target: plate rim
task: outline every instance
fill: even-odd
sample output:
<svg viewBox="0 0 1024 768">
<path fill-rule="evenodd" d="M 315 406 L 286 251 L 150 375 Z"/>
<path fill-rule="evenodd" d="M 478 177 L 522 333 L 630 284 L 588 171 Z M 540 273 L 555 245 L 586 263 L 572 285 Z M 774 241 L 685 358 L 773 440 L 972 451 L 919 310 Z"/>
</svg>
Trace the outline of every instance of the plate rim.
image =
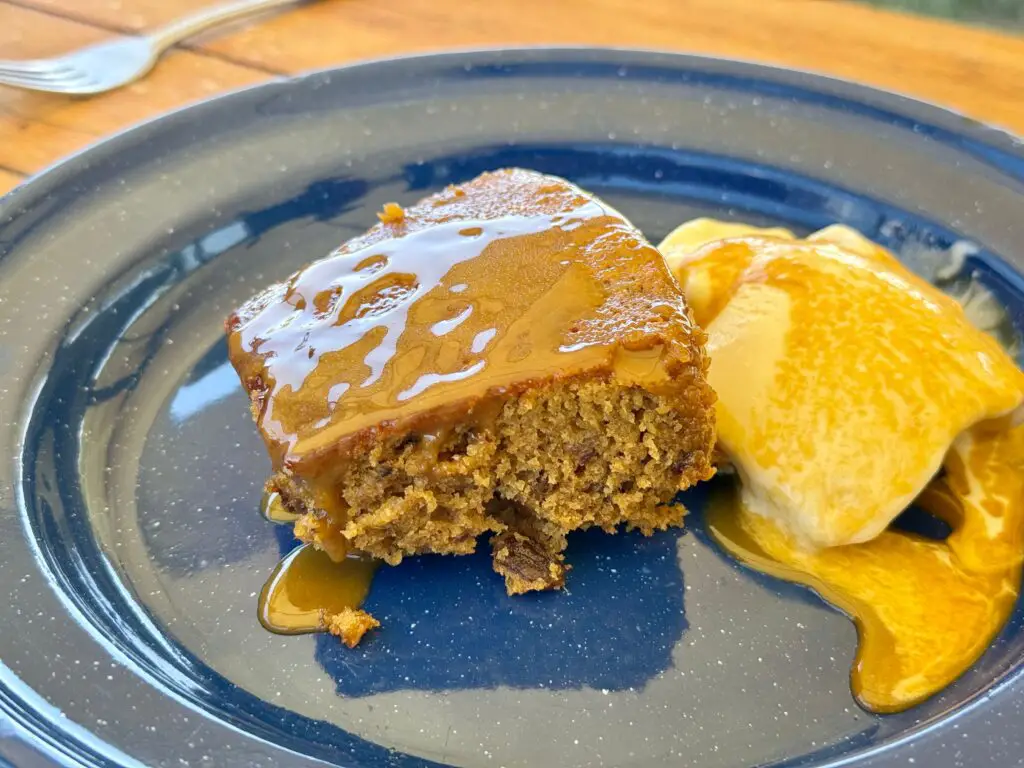
<svg viewBox="0 0 1024 768">
<path fill-rule="evenodd" d="M 233 89 L 188 103 L 144 119 L 97 139 L 30 174 L 17 186 L 0 197 L 0 217 L 7 213 L 6 208 L 34 193 L 43 193 L 45 183 L 56 183 L 56 174 L 71 171 L 89 157 L 170 121 L 181 119 L 183 115 L 258 91 L 287 88 L 306 80 L 356 73 L 365 68 L 407 65 L 420 61 L 494 55 L 514 57 L 527 54 L 558 57 L 563 54 L 584 55 L 598 60 L 609 55 L 648 58 L 669 58 L 677 62 L 713 64 L 726 69 L 750 70 L 750 74 L 761 73 L 782 79 L 793 78 L 807 85 L 830 86 L 842 100 L 866 104 L 881 100 L 888 110 L 905 112 L 905 116 L 991 146 L 997 150 L 1015 155 L 1024 163 L 1024 134 L 1019 135 L 1007 128 L 974 118 L 952 107 L 897 91 L 809 69 L 766 63 L 751 59 L 709 55 L 659 48 L 615 46 L 563 45 L 540 45 L 518 46 L 476 46 L 447 48 L 433 51 L 366 58 L 340 65 L 313 69 L 290 75 L 276 75 L 267 80 Z M 0 249 L 0 259 L 6 254 Z"/>
<path fill-rule="evenodd" d="M 319 78 L 350 77 L 385 67 L 408 67 L 420 62 L 435 66 L 441 59 L 465 64 L 498 65 L 536 61 L 602 64 L 619 63 L 623 66 L 669 64 L 680 69 L 721 72 L 759 83 L 771 83 L 826 94 L 842 102 L 866 106 L 889 115 L 936 128 L 949 135 L 987 147 L 1020 163 L 1020 169 L 1005 167 L 988 158 L 983 161 L 1010 176 L 1024 181 L 1024 140 L 1008 130 L 970 118 L 950 108 L 911 96 L 808 70 L 761 63 L 749 60 L 643 48 L 544 45 L 516 47 L 475 47 L 375 58 L 268 80 L 202 99 L 147 119 L 105 136 L 45 167 L 0 198 L 0 228 L 12 224 L 65 179 L 100 162 L 127 142 L 136 141 L 152 132 L 171 127 L 206 110 L 221 109 L 233 100 L 243 101 L 256 93 L 282 92 Z M 917 742 L 941 724 L 913 730 L 886 742 L 821 763 L 819 768 L 838 768 L 872 760 L 911 742 Z M 103 761 L 108 755 L 93 753 L 87 743 L 97 738 L 74 722 L 59 724 L 46 717 L 48 728 L 44 733 L 60 732 L 60 741 L 75 742 Z M 976 708 L 993 694 L 1012 686 L 1021 677 L 1015 672 L 957 708 L 956 717 Z M 26 724 L 13 718 L 5 684 L 0 684 L 0 716 L 11 717 L 17 739 L 19 725 L 27 731 Z M 17 241 L 0 241 L 0 262 L 14 249 Z M 73 765 L 103 764 L 82 762 L 65 749 L 57 748 L 63 758 L 73 760 Z M 37 732 L 31 745 L 54 740 Z M 22 683 L 29 695 L 21 699 L 25 704 L 39 695 Z M 74 735 L 67 730 L 85 730 L 84 745 L 82 734 Z M 105 742 L 103 746 L 116 752 L 118 748 Z"/>
</svg>

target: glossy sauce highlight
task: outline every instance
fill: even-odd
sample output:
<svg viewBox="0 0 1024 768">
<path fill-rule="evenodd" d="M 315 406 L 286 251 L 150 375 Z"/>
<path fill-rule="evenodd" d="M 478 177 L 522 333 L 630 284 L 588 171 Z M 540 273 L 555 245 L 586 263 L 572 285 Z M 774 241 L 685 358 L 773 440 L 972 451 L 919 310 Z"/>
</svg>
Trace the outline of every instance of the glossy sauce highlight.
<svg viewBox="0 0 1024 768">
<path fill-rule="evenodd" d="M 261 591 L 258 610 L 261 624 L 269 631 L 280 634 L 296 634 L 325 631 L 328 616 L 340 613 L 347 608 L 358 608 L 366 598 L 379 562 L 372 559 L 358 556 L 349 556 L 338 563 L 312 545 L 302 545 L 291 552 L 277 566 Z"/>
<path fill-rule="evenodd" d="M 694 332 L 681 297 L 665 282 L 664 260 L 625 219 L 566 182 L 523 171 L 506 171 L 485 175 L 461 188 L 451 188 L 405 211 L 390 205 L 376 228 L 248 302 L 229 322 L 229 356 L 245 383 L 276 470 L 286 467 L 297 475 L 315 475 L 324 460 L 334 464 L 385 435 L 415 431 L 428 434 L 453 423 L 473 425 L 492 400 L 502 401 L 540 383 L 584 375 L 615 376 L 632 385 L 641 374 L 646 388 L 671 387 L 675 377 L 665 370 L 693 364 L 686 339 Z"/>
<path fill-rule="evenodd" d="M 946 460 L 946 476 L 933 482 L 917 503 L 952 526 L 952 533 L 942 542 L 890 529 L 866 543 L 814 550 L 797 541 L 775 521 L 744 508 L 735 489 L 719 494 L 708 509 L 707 521 L 710 534 L 729 554 L 760 572 L 811 587 L 828 602 L 854 618 L 860 643 L 850 677 L 854 695 L 867 710 L 884 713 L 900 711 L 924 700 L 953 682 L 982 655 L 1013 612 L 1021 587 L 1022 535 L 1024 531 L 1024 427 L 988 433 L 982 426 L 958 439 Z"/>
</svg>

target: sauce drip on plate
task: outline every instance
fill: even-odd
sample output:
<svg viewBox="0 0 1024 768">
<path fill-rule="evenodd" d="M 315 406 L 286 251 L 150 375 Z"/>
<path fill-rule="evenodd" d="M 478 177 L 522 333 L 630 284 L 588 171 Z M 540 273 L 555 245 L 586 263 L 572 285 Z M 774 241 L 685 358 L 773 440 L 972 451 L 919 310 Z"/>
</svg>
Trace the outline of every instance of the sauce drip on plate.
<svg viewBox="0 0 1024 768">
<path fill-rule="evenodd" d="M 280 634 L 295 634 L 324 631 L 329 617 L 360 606 L 368 594 L 378 562 L 369 558 L 352 556 L 335 563 L 326 553 L 308 545 L 303 545 L 294 550 L 279 563 L 264 586 L 259 599 L 259 618 L 262 625 L 270 631 Z"/>
<path fill-rule="evenodd" d="M 883 713 L 900 711 L 920 702 L 952 682 L 980 657 L 1012 613 L 1021 585 L 1022 537 L 1024 533 L 1024 427 L 988 432 L 984 424 L 958 438 L 945 461 L 946 476 L 932 482 L 917 504 L 949 524 L 953 532 L 942 542 L 891 529 L 867 543 L 813 550 L 798 542 L 775 521 L 744 508 L 736 492 L 720 494 L 708 510 L 708 527 L 714 539 L 735 558 L 760 572 L 811 587 L 827 601 L 851 616 L 857 625 L 859 644 L 851 675 L 853 693 L 864 708 Z"/>
</svg>

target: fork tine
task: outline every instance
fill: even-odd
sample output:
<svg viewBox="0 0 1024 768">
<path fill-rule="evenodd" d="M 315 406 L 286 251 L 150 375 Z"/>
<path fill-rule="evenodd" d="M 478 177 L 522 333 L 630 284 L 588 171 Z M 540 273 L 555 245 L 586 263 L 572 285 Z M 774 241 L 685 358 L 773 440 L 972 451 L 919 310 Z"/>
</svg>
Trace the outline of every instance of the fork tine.
<svg viewBox="0 0 1024 768">
<path fill-rule="evenodd" d="M 45 82 L 41 81 L 28 79 L 21 75 L 15 75 L 4 73 L 0 75 L 0 85 L 4 85 L 23 88 L 41 90 L 46 88 Z"/>
<path fill-rule="evenodd" d="M 43 74 L 71 69 L 71 67 L 59 59 L 50 60 L 44 59 L 12 60 L 0 59 L 0 70 L 16 74 Z"/>
<path fill-rule="evenodd" d="M 101 92 L 104 89 L 97 89 L 92 86 L 75 86 L 71 87 L 59 86 L 47 86 L 31 83 L 24 83 L 14 85 L 21 89 L 35 92 L 68 95 L 89 95 Z M 5 84 L 0 81 L 0 85 Z"/>
<path fill-rule="evenodd" d="M 92 78 L 85 75 L 68 80 L 42 80 L 4 74 L 0 74 L 0 85 L 6 85 L 33 90 L 70 94 L 83 92 L 84 88 L 95 84 Z"/>
<path fill-rule="evenodd" d="M 15 79 L 22 81 L 29 81 L 45 83 L 52 83 L 61 82 L 65 83 L 74 82 L 88 77 L 88 73 L 80 70 L 70 69 L 59 72 L 47 73 L 24 73 L 6 70 L 0 67 L 0 77 Z"/>
<path fill-rule="evenodd" d="M 23 72 L 5 69 L 0 66 L 0 77 L 37 82 L 62 82 L 72 80 L 82 76 L 83 73 L 73 70 L 63 70 L 59 72 Z"/>
</svg>

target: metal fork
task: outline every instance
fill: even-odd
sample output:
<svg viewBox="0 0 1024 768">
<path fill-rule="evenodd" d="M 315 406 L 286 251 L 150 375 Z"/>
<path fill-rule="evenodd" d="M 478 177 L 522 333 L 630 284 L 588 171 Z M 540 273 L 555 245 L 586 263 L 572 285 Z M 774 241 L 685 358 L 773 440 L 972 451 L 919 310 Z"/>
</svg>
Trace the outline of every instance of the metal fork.
<svg viewBox="0 0 1024 768">
<path fill-rule="evenodd" d="M 150 71 L 162 53 L 176 43 L 213 26 L 276 7 L 294 4 L 298 0 L 241 0 L 208 9 L 142 36 L 122 38 L 89 46 L 62 56 L 48 59 L 16 60 L 0 60 L 0 84 L 34 90 L 77 95 L 95 94 L 115 89 L 134 81 Z"/>
</svg>

